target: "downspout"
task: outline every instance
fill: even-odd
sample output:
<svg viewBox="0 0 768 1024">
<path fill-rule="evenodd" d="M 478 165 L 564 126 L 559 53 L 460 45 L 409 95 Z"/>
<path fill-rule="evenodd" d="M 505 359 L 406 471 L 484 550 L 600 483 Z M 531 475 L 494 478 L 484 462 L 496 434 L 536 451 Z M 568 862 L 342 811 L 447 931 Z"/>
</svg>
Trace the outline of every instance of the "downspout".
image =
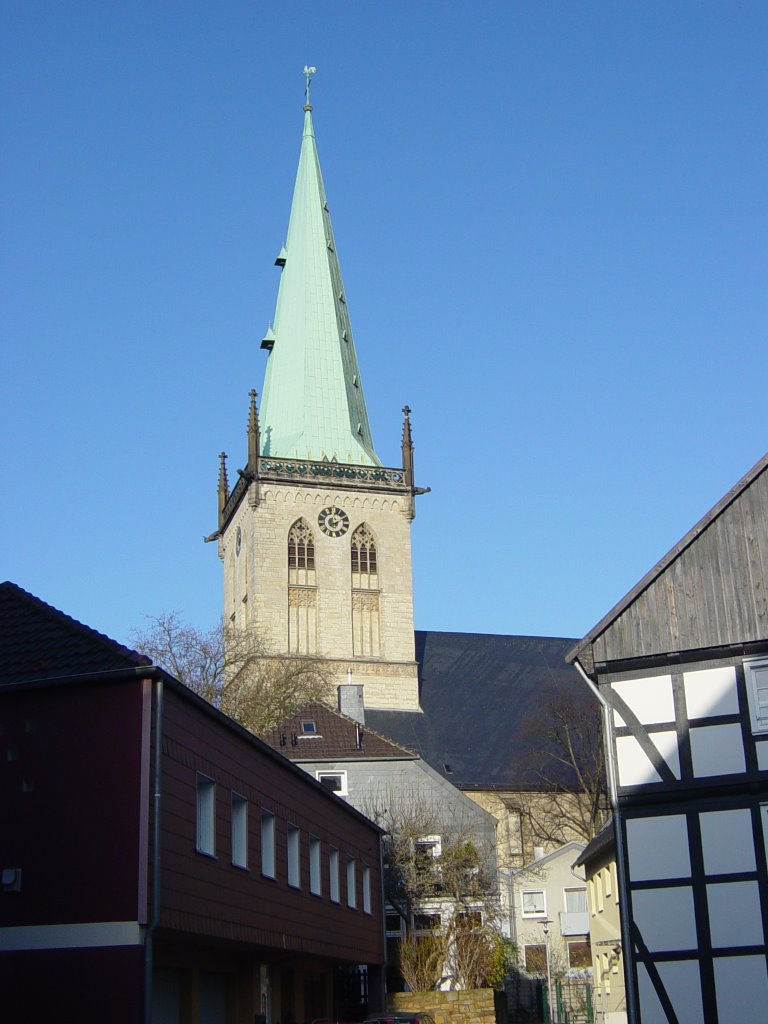
<svg viewBox="0 0 768 1024">
<path fill-rule="evenodd" d="M 380 883 L 382 916 L 383 944 L 384 960 L 381 966 L 379 988 L 379 1011 L 383 1013 L 387 1010 L 386 1001 L 386 978 L 388 962 L 387 943 L 386 912 L 386 906 L 384 883 L 384 865 L 382 836 L 380 834 L 379 839 Z"/>
<path fill-rule="evenodd" d="M 152 1018 L 153 986 L 153 935 L 158 925 L 160 912 L 160 842 L 161 806 L 163 700 L 163 680 L 159 677 L 156 681 L 154 711 L 153 833 L 152 858 L 153 863 L 151 917 L 145 934 L 144 949 L 144 971 L 145 991 L 144 1024 L 151 1024 Z"/>
<path fill-rule="evenodd" d="M 613 756 L 612 733 L 612 709 L 600 692 L 599 688 L 587 675 L 578 660 L 574 660 L 573 665 L 601 704 L 603 713 L 605 757 L 608 779 L 609 800 L 612 812 L 619 888 L 623 904 L 619 912 L 622 941 L 625 990 L 629 1024 L 634 1024 L 639 1019 L 633 979 L 628 976 L 633 968 L 632 943 L 630 931 L 628 910 L 625 899 L 628 892 L 628 887 L 624 869 L 625 861 L 625 850 L 617 794 L 615 767 Z"/>
</svg>

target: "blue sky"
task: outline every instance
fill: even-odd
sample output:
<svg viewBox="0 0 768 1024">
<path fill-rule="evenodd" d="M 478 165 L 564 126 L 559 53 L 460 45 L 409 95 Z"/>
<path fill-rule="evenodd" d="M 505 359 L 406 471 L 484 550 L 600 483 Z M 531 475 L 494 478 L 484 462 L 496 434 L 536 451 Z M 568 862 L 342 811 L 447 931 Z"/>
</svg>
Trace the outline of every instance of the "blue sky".
<svg viewBox="0 0 768 1024">
<path fill-rule="evenodd" d="M 217 454 L 226 449 L 233 467 L 244 463 L 248 389 L 261 389 L 265 360 L 258 344 L 273 313 L 279 272 L 271 265 L 285 235 L 301 134 L 304 63 L 315 64 L 314 121 L 376 447 L 386 465 L 398 462 L 402 404 L 412 405 L 418 483 L 433 490 L 420 500 L 413 533 L 416 624 L 420 628 L 580 636 L 764 453 L 768 260 L 766 3 L 455 3 L 55 2 L 4 2 L 2 51 L 1 292 L 3 340 L 2 576 L 121 641 L 146 613 L 175 608 L 202 627 L 221 613 L 221 570 L 214 546 L 201 542 L 215 527 Z"/>
</svg>

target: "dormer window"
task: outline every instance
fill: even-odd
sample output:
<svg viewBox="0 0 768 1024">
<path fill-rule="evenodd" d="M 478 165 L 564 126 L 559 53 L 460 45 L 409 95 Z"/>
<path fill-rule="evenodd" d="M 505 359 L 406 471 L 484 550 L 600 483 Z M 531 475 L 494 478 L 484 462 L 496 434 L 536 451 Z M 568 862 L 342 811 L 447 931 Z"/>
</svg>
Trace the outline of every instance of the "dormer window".
<svg viewBox="0 0 768 1024">
<path fill-rule="evenodd" d="M 300 724 L 301 726 L 301 731 L 303 735 L 317 735 L 317 729 L 316 722 L 312 720 L 302 720 Z"/>
</svg>

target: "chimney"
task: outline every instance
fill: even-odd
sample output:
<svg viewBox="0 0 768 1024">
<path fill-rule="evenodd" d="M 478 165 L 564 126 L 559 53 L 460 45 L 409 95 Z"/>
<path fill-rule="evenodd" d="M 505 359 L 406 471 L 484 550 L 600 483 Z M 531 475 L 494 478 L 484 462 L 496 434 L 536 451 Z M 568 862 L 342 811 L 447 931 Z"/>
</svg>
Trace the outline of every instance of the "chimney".
<svg viewBox="0 0 768 1024">
<path fill-rule="evenodd" d="M 364 688 L 362 684 L 356 684 L 346 683 L 338 686 L 338 711 L 353 719 L 361 725 L 365 724 L 364 700 L 363 695 Z"/>
</svg>

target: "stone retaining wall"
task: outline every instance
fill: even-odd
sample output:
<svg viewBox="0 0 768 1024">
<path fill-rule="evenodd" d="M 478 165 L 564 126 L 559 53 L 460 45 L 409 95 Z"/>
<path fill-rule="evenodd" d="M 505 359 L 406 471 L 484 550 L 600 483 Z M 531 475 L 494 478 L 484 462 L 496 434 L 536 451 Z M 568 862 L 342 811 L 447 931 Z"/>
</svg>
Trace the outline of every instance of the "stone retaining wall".
<svg viewBox="0 0 768 1024">
<path fill-rule="evenodd" d="M 433 991 L 418 993 L 392 993 L 388 995 L 388 1009 L 395 1011 L 427 1011 L 434 1019 L 437 1024 L 506 1024 L 506 1005 L 504 994 L 490 989 L 457 991 Z"/>
</svg>

